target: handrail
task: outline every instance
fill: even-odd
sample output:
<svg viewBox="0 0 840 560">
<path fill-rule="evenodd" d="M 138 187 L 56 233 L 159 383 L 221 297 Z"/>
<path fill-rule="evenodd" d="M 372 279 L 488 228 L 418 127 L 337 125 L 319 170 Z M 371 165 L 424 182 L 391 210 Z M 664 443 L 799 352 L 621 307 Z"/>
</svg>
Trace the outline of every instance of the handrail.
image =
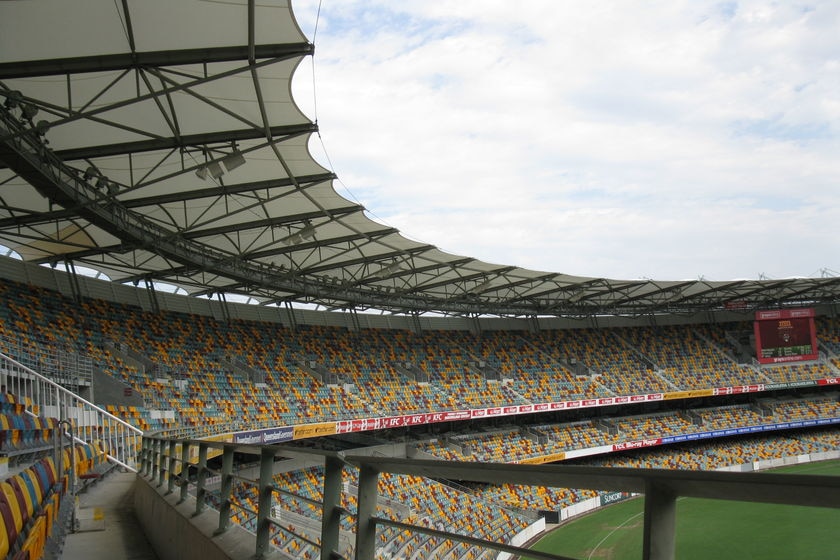
<svg viewBox="0 0 840 560">
<path fill-rule="evenodd" d="M 208 450 L 222 451 L 221 482 L 219 486 L 218 535 L 231 527 L 232 506 L 236 506 L 233 480 L 250 483 L 257 488 L 259 499 L 256 519 L 255 560 L 270 553 L 271 537 L 277 530 L 289 534 L 310 546 L 320 548 L 321 559 L 337 560 L 351 557 L 351 551 L 344 547 L 345 557 L 340 551 L 340 519 L 350 514 L 340 504 L 343 469 L 346 465 L 342 453 L 271 445 L 262 446 L 190 439 L 173 439 L 147 434 L 143 437 L 140 474 L 159 488 L 165 487 L 168 495 L 180 487 L 179 503 L 186 501 L 192 488 L 194 494 L 196 515 L 206 511 L 209 488 L 208 475 L 217 472 L 207 465 Z M 300 496 L 277 487 L 272 479 L 275 456 L 319 458 L 324 461 L 325 472 L 323 501 L 319 501 Z M 293 496 L 322 509 L 320 544 L 287 529 L 272 514 L 275 493 Z M 259 456 L 259 479 L 253 481 L 235 474 L 233 459 L 234 453 Z M 185 466 L 194 470 L 191 475 Z"/>
<path fill-rule="evenodd" d="M 199 440 L 176 440 L 147 435 L 143 439 L 141 474 L 159 487 L 168 485 L 168 494 L 180 485 L 181 501 L 186 500 L 189 486 L 196 488 L 196 512 L 205 511 L 208 449 L 223 450 L 222 484 L 220 488 L 219 533 L 229 528 L 234 472 L 233 453 L 260 456 L 259 507 L 257 513 L 256 559 L 268 554 L 269 538 L 277 520 L 271 517 L 273 490 L 272 468 L 275 456 L 317 456 L 325 460 L 324 493 L 322 508 L 321 560 L 341 558 L 338 548 L 341 517 L 348 516 L 356 520 L 356 541 L 352 551 L 356 560 L 374 560 L 376 553 L 377 527 L 390 527 L 498 551 L 503 558 L 513 554 L 547 560 L 562 560 L 566 557 L 533 551 L 513 545 L 377 516 L 378 478 L 381 473 L 401 474 L 496 484 L 509 483 L 526 486 L 564 487 L 645 494 L 644 541 L 644 560 L 673 560 L 675 556 L 676 499 L 680 496 L 840 508 L 840 478 L 812 475 L 707 471 L 677 471 L 658 469 L 617 468 L 553 465 L 522 465 L 502 463 L 482 463 L 480 468 L 473 462 L 394 458 L 370 456 L 351 456 L 341 453 L 272 445 L 261 446 Z M 342 483 L 342 470 L 348 466 L 359 467 L 358 514 L 351 515 L 340 506 L 342 492 L 348 492 Z M 194 474 L 186 477 L 179 463 L 194 466 Z"/>
<path fill-rule="evenodd" d="M 479 469 L 474 462 L 389 458 L 366 456 L 345 456 L 344 460 L 360 469 L 356 555 L 357 560 L 371 560 L 375 558 L 377 526 L 390 526 L 476 545 L 502 552 L 543 559 L 562 560 L 566 557 L 542 553 L 508 545 L 377 517 L 378 477 L 381 473 L 400 474 L 498 484 L 507 483 L 526 486 L 563 487 L 619 491 L 645 494 L 643 560 L 674 560 L 675 554 L 676 500 L 682 496 L 764 503 L 840 508 L 840 478 L 811 475 L 706 471 L 678 471 L 662 469 L 618 468 L 554 465 L 518 465 L 502 463 L 483 463 Z"/>
<path fill-rule="evenodd" d="M 136 463 L 142 431 L 12 358 L 0 352 L 0 387 L 27 403 L 38 415 L 55 418 L 61 421 L 66 420 L 73 423 L 76 441 L 88 443 L 101 442 L 108 459 L 126 469 L 137 471 Z"/>
</svg>

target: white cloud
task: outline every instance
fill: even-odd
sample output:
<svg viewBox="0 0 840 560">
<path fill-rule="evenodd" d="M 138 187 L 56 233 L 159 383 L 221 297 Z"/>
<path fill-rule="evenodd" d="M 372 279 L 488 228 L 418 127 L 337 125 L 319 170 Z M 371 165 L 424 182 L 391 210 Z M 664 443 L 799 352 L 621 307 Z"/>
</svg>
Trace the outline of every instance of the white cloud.
<svg viewBox="0 0 840 560">
<path fill-rule="evenodd" d="M 799 276 L 840 269 L 840 242 L 832 229 L 840 217 L 838 197 L 840 113 L 840 33 L 840 5 L 829 0 L 805 5 L 752 2 L 637 2 L 572 4 L 526 0 L 518 3 L 478 1 L 371 2 L 326 0 L 320 9 L 315 56 L 317 115 L 326 148 L 343 185 L 377 217 L 412 237 L 453 252 L 493 262 L 588 276 L 668 279 L 704 276 L 711 279 Z M 310 64 L 304 62 L 295 81 L 296 99 L 313 116 Z M 293 3 L 302 26 L 311 38 L 317 2 L 300 0 Z M 327 161 L 313 145 L 315 158 Z"/>
</svg>

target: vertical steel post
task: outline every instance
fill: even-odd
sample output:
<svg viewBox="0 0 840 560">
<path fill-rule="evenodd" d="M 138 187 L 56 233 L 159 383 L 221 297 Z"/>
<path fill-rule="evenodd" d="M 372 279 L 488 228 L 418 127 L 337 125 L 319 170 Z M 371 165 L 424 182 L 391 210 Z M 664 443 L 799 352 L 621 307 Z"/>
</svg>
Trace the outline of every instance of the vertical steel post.
<svg viewBox="0 0 840 560">
<path fill-rule="evenodd" d="M 176 443 L 175 439 L 170 439 L 169 444 L 168 478 L 167 495 L 173 493 L 175 488 L 176 478 L 175 473 L 177 461 L 176 460 Z"/>
<path fill-rule="evenodd" d="M 147 475 L 149 471 L 148 452 L 149 441 L 147 437 L 143 437 L 141 441 L 140 462 L 140 469 L 139 474 L 143 475 Z"/>
<path fill-rule="evenodd" d="M 215 534 L 217 535 L 226 531 L 230 527 L 231 501 L 233 489 L 233 469 L 234 447 L 226 445 L 223 450 L 221 482 L 220 487 L 220 495 L 221 503 L 219 511 L 219 524 Z"/>
<path fill-rule="evenodd" d="M 185 440 L 181 445 L 181 481 L 180 496 L 177 504 L 183 503 L 188 498 L 189 482 L 189 453 L 190 445 Z"/>
<path fill-rule="evenodd" d="M 262 447 L 260 463 L 259 496 L 257 518 L 257 529 L 256 548 L 255 559 L 262 559 L 268 550 L 271 530 L 271 523 L 269 517 L 271 513 L 273 492 L 273 476 L 274 454 L 273 450 L 268 447 Z"/>
<path fill-rule="evenodd" d="M 645 485 L 643 560 L 675 560 L 676 499 L 676 494 L 666 487 L 648 479 Z"/>
<path fill-rule="evenodd" d="M 157 487 L 161 487 L 163 484 L 165 479 L 166 465 L 165 451 L 166 447 L 166 442 L 163 440 L 158 440 L 158 482 Z"/>
<path fill-rule="evenodd" d="M 371 518 L 375 515 L 378 497 L 378 472 L 368 465 L 361 465 L 359 476 L 358 501 L 358 511 L 356 533 L 356 560 L 374 560 L 376 543 L 376 524 Z"/>
<path fill-rule="evenodd" d="M 342 512 L 341 501 L 343 462 L 336 457 L 325 457 L 325 470 L 323 494 L 321 549 L 321 560 L 329 560 L 334 557 L 333 553 L 338 552 L 341 516 Z"/>
<path fill-rule="evenodd" d="M 206 494 L 205 484 L 207 476 L 207 455 L 208 447 L 206 443 L 199 443 L 199 454 L 197 472 L 196 508 L 194 515 L 199 515 L 205 510 Z"/>
</svg>

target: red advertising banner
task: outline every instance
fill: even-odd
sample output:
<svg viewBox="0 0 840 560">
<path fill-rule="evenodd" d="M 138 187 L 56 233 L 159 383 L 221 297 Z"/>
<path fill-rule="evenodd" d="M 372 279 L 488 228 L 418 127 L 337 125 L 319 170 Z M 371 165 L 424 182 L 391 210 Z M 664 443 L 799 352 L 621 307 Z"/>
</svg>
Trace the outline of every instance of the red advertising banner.
<svg viewBox="0 0 840 560">
<path fill-rule="evenodd" d="M 404 427 L 451 421 L 458 421 L 559 410 L 664 400 L 753 393 L 796 386 L 831 385 L 840 385 L 840 376 L 813 381 L 767 385 L 763 384 L 737 386 L 698 390 L 590 399 L 464 410 L 366 419 L 346 420 L 335 422 L 335 430 L 338 434 Z M 619 444 L 614 450 L 630 449 L 652 445 L 659 445 L 661 440 L 653 439 Z M 301 427 L 296 433 L 296 437 L 314 437 L 319 431 L 327 431 L 325 426 L 316 428 Z"/>
</svg>

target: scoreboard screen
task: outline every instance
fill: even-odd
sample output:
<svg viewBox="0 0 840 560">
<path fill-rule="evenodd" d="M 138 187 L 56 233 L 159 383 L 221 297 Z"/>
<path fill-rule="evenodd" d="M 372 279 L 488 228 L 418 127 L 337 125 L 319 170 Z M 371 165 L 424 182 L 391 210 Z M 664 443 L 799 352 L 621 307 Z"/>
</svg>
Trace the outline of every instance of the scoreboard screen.
<svg viewBox="0 0 840 560">
<path fill-rule="evenodd" d="M 818 353 L 815 327 L 814 310 L 809 308 L 765 311 L 757 311 L 754 326 L 757 356 L 758 361 L 763 364 L 814 360 L 818 359 Z"/>
</svg>

